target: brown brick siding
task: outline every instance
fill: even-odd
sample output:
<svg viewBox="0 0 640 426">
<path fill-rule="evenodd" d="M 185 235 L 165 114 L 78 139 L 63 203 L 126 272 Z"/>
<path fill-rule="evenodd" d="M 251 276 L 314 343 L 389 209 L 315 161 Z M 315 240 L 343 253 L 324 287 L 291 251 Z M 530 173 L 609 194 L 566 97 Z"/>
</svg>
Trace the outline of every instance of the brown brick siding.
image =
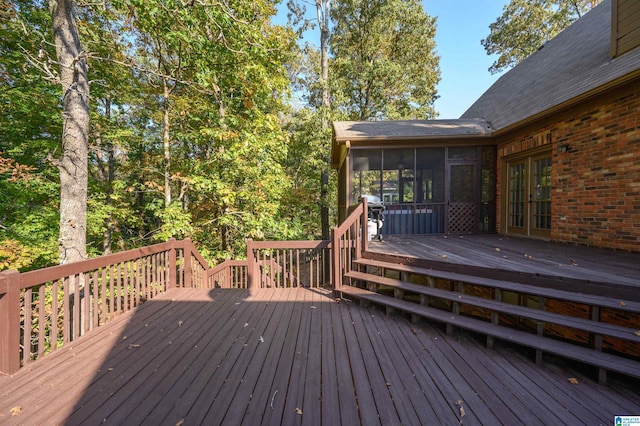
<svg viewBox="0 0 640 426">
<path fill-rule="evenodd" d="M 498 148 L 497 222 L 499 232 L 503 232 L 502 211 L 504 204 L 502 187 L 504 159 L 549 145 L 552 153 L 552 209 L 551 240 L 629 251 L 640 252 L 640 92 L 637 83 L 615 92 L 555 115 L 553 123 L 549 118 L 544 123 L 500 137 Z M 568 152 L 558 152 L 558 146 L 568 144 Z"/>
</svg>

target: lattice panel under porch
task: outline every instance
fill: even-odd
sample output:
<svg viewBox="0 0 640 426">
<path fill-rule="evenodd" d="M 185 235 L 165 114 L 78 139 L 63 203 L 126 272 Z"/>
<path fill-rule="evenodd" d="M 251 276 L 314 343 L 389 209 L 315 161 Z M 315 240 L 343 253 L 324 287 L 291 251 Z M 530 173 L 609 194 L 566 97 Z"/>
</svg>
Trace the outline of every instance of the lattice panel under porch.
<svg viewBox="0 0 640 426">
<path fill-rule="evenodd" d="M 459 234 L 471 233 L 476 231 L 477 211 L 477 207 L 475 203 L 459 202 L 453 202 L 449 204 L 449 226 L 448 233 Z"/>
</svg>

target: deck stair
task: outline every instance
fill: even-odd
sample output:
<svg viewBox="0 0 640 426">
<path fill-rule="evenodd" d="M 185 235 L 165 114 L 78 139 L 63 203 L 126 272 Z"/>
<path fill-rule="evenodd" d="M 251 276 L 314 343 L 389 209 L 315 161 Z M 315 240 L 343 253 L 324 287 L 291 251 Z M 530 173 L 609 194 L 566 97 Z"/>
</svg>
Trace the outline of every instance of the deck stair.
<svg viewBox="0 0 640 426">
<path fill-rule="evenodd" d="M 361 271 L 351 270 L 345 274 L 343 284 L 338 290 L 345 296 L 357 299 L 362 303 L 372 303 L 386 308 L 387 312 L 400 311 L 411 315 L 412 320 L 423 318 L 446 324 L 448 333 L 456 327 L 487 335 L 487 346 L 492 347 L 495 339 L 514 343 L 535 349 L 537 363 L 542 363 L 542 352 L 550 353 L 598 367 L 598 378 L 601 383 L 606 382 L 606 372 L 611 371 L 640 379 L 640 361 L 602 351 L 602 337 L 616 338 L 640 344 L 640 334 L 638 329 L 611 324 L 599 321 L 600 308 L 605 308 L 640 314 L 640 301 L 625 301 L 600 295 L 580 293 L 452 272 L 362 258 L 353 264 Z M 546 298 L 589 305 L 592 319 L 545 311 Z M 567 340 L 560 340 L 544 334 L 545 324 L 553 324 L 589 333 L 590 348 Z M 538 308 L 504 302 L 502 296 L 504 291 L 538 297 Z M 500 321 L 500 316 L 505 314 L 536 323 L 535 333 L 519 329 Z M 466 284 L 494 289 L 492 299 L 464 294 Z M 486 309 L 490 312 L 490 319 L 483 319 L 461 314 L 462 306 Z M 408 274 L 420 275 L 427 278 L 428 285 L 407 282 Z M 431 306 L 429 300 L 448 301 L 451 311 Z M 451 281 L 453 290 L 434 287 L 435 279 Z M 398 271 L 400 279 L 385 277 L 385 271 Z"/>
</svg>

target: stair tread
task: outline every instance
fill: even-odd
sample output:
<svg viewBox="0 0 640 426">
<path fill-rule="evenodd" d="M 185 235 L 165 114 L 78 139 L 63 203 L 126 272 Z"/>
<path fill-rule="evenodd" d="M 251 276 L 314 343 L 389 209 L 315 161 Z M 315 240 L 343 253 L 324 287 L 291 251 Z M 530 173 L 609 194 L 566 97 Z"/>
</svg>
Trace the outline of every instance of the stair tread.
<svg viewBox="0 0 640 426">
<path fill-rule="evenodd" d="M 536 320 L 562 325 L 624 339 L 640 343 L 640 336 L 636 335 L 636 329 L 599 322 L 583 318 L 579 318 L 542 310 L 464 294 L 425 286 L 381 276 L 355 271 L 351 271 L 344 275 L 354 279 L 371 282 L 391 287 L 462 303 L 494 310 L 501 312 L 525 317 Z"/>
<path fill-rule="evenodd" d="M 596 306 L 610 308 L 630 312 L 640 313 L 640 302 L 630 301 L 583 293 L 561 290 L 545 287 L 539 287 L 532 285 L 477 276 L 424 268 L 401 264 L 361 258 L 353 262 L 359 265 L 375 267 L 394 270 L 402 272 L 408 272 L 420 275 L 462 282 L 484 286 L 494 287 L 506 290 L 541 296 L 561 300 L 571 301 Z"/>
<path fill-rule="evenodd" d="M 489 335 L 504 340 L 587 363 L 631 376 L 640 378 L 640 362 L 633 360 L 560 341 L 468 317 L 453 314 L 449 312 L 386 296 L 357 287 L 343 286 L 338 291 L 362 299 L 446 323 L 466 329 Z"/>
</svg>

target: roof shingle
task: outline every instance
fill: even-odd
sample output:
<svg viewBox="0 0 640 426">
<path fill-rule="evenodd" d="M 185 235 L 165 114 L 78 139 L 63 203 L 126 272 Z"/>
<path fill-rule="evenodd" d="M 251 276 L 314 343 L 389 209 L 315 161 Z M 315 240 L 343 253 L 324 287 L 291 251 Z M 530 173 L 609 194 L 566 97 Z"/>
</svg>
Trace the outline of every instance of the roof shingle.
<svg viewBox="0 0 640 426">
<path fill-rule="evenodd" d="M 483 119 L 449 119 L 445 120 L 410 120 L 388 121 L 339 121 L 333 122 L 334 138 L 336 142 L 348 141 L 373 140 L 401 140 L 458 137 L 490 136 L 493 129 Z"/>
<path fill-rule="evenodd" d="M 464 119 L 481 118 L 487 121 L 494 129 L 499 130 L 543 113 L 598 89 L 626 76 L 632 76 L 640 72 L 640 48 L 636 48 L 617 58 L 610 58 L 611 26 L 611 0 L 605 0 L 562 32 L 499 79 L 460 117 Z"/>
</svg>

